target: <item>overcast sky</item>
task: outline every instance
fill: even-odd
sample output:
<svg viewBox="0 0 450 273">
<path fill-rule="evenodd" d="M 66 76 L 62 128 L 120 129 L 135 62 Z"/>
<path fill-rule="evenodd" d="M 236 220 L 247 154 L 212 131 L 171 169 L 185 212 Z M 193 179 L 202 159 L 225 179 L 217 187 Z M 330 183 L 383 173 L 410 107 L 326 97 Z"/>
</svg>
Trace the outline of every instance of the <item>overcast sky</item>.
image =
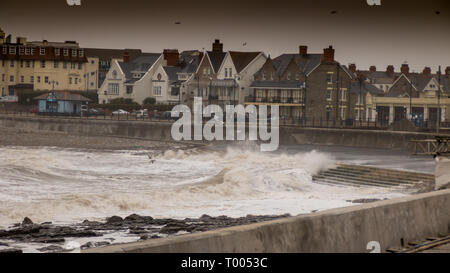
<svg viewBox="0 0 450 273">
<path fill-rule="evenodd" d="M 378 7 L 368 6 L 365 0 L 278 0 L 274 1 L 252 0 L 189 0 L 172 0 L 164 1 L 142 0 L 81 0 L 81 7 L 69 7 L 65 0 L 41 0 L 37 1 L 11 0 L 1 0 L 0 9 L 0 28 L 14 37 L 24 36 L 31 40 L 39 40 L 46 39 L 50 41 L 75 40 L 83 47 L 118 48 L 140 48 L 147 52 L 161 52 L 164 48 L 193 49 L 211 49 L 211 44 L 215 38 L 222 39 L 225 50 L 262 51 L 275 57 L 281 54 L 298 52 L 298 45 L 309 45 L 309 52 L 322 52 L 323 48 L 333 45 L 336 49 L 336 58 L 343 64 L 355 62 L 359 69 L 366 69 L 371 65 L 376 65 L 380 70 L 393 63 L 397 71 L 406 60 L 414 71 L 422 71 L 424 66 L 430 66 L 435 70 L 440 63 L 444 67 L 450 66 L 450 0 L 381 0 L 382 6 Z"/>
</svg>

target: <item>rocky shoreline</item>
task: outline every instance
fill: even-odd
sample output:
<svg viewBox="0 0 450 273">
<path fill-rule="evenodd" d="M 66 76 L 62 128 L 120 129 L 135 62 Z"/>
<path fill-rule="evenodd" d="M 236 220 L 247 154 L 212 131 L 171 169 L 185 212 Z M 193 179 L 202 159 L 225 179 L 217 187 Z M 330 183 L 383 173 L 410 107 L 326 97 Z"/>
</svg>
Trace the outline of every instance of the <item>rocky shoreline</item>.
<svg viewBox="0 0 450 273">
<path fill-rule="evenodd" d="M 60 226 L 47 222 L 38 224 L 26 217 L 22 223 L 15 224 L 10 230 L 0 230 L 0 246 L 6 247 L 0 253 L 22 253 L 21 249 L 11 247 L 9 241 L 16 243 L 36 243 L 44 245 L 36 250 L 42 252 L 63 252 L 69 250 L 65 246 L 69 238 L 94 238 L 104 236 L 119 231 L 123 232 L 131 236 L 141 238 L 138 240 L 146 240 L 178 235 L 188 233 L 201 232 L 235 226 L 255 223 L 290 217 L 290 214 L 280 215 L 270 215 L 260 216 L 248 215 L 244 217 L 234 218 L 223 216 L 213 217 L 208 215 L 204 215 L 198 218 L 173 219 L 169 218 L 156 219 L 150 216 L 144 216 L 133 214 L 124 218 L 117 216 L 108 217 L 104 222 L 87 220 L 70 226 Z M 109 240 L 93 242 L 94 240 L 81 245 L 81 249 L 103 246 L 111 244 L 114 240 L 110 238 Z"/>
</svg>

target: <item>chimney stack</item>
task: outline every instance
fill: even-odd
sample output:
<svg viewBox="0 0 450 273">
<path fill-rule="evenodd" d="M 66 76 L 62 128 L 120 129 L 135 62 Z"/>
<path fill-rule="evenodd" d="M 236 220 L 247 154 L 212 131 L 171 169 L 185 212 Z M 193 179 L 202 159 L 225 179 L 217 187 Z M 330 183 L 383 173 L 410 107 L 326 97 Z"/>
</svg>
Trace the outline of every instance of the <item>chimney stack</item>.
<svg viewBox="0 0 450 273">
<path fill-rule="evenodd" d="M 48 46 L 48 41 L 47 40 L 43 40 L 43 44 L 44 46 Z"/>
<path fill-rule="evenodd" d="M 450 66 L 446 68 L 445 73 L 447 76 L 448 77 L 450 78 Z"/>
<path fill-rule="evenodd" d="M 431 76 L 431 68 L 429 67 L 425 67 L 423 71 L 423 75 L 427 76 Z"/>
<path fill-rule="evenodd" d="M 405 74 L 405 75 L 409 74 L 409 65 L 407 64 L 402 64 L 401 69 L 401 73 Z"/>
<path fill-rule="evenodd" d="M 333 63 L 334 61 L 334 57 L 335 51 L 331 45 L 329 47 L 324 49 L 323 58 L 323 62 L 326 63 Z"/>
<path fill-rule="evenodd" d="M 17 40 L 17 44 L 26 45 L 27 39 L 24 37 L 17 37 L 16 40 Z"/>
<path fill-rule="evenodd" d="M 377 71 L 377 70 L 376 66 L 370 66 L 369 71 L 372 72 L 372 73 Z"/>
<path fill-rule="evenodd" d="M 388 67 L 387 65 L 386 73 L 390 75 L 391 77 L 394 73 L 394 67 L 393 65 L 389 65 Z"/>
<path fill-rule="evenodd" d="M 174 66 L 178 63 L 179 57 L 179 53 L 177 49 L 164 49 L 163 53 L 164 57 L 165 62 L 166 60 L 166 65 L 169 66 Z"/>
<path fill-rule="evenodd" d="M 349 69 L 352 73 L 356 73 L 356 64 L 353 63 L 349 65 Z"/>
<path fill-rule="evenodd" d="M 123 55 L 123 61 L 124 63 L 128 63 L 130 61 L 130 57 L 129 52 L 125 51 Z"/>
<path fill-rule="evenodd" d="M 223 52 L 223 44 L 222 42 L 221 44 L 219 39 L 215 39 L 214 43 L 212 45 L 212 51 L 215 52 Z"/>
<path fill-rule="evenodd" d="M 308 47 L 303 45 L 299 46 L 299 55 L 303 57 L 306 57 L 308 53 L 307 50 L 308 52 Z"/>
</svg>

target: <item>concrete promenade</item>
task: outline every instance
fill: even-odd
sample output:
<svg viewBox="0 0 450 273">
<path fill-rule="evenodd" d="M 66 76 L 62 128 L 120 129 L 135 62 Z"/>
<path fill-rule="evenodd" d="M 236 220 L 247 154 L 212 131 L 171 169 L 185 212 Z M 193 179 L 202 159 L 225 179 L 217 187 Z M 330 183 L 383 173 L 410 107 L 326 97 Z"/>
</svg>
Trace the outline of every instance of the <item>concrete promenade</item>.
<svg viewBox="0 0 450 273">
<path fill-rule="evenodd" d="M 450 190 L 443 190 L 434 192 L 410 196 L 403 198 L 378 202 L 356 206 L 336 209 L 274 221 L 235 227 L 207 232 L 139 242 L 135 243 L 114 245 L 86 250 L 85 253 L 114 252 L 139 253 L 178 253 L 182 252 L 193 253 L 205 252 L 210 253 L 265 253 L 269 252 L 280 253 L 367 253 L 367 243 L 374 241 L 380 244 L 382 253 L 389 248 L 431 236 L 450 233 Z"/>
</svg>

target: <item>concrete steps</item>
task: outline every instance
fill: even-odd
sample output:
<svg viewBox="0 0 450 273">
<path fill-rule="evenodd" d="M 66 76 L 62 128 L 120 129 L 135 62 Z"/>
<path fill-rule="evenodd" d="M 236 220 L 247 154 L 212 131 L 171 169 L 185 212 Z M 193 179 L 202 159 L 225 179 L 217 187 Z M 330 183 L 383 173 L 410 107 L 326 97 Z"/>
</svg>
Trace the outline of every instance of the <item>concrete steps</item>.
<svg viewBox="0 0 450 273">
<path fill-rule="evenodd" d="M 375 187 L 401 189 L 405 189 L 417 187 L 417 186 L 426 184 L 433 185 L 434 183 L 434 175 L 430 174 L 386 169 L 365 166 L 341 164 L 332 169 L 325 170 L 312 177 L 315 183 L 330 185 L 350 186 L 357 187 Z"/>
</svg>

